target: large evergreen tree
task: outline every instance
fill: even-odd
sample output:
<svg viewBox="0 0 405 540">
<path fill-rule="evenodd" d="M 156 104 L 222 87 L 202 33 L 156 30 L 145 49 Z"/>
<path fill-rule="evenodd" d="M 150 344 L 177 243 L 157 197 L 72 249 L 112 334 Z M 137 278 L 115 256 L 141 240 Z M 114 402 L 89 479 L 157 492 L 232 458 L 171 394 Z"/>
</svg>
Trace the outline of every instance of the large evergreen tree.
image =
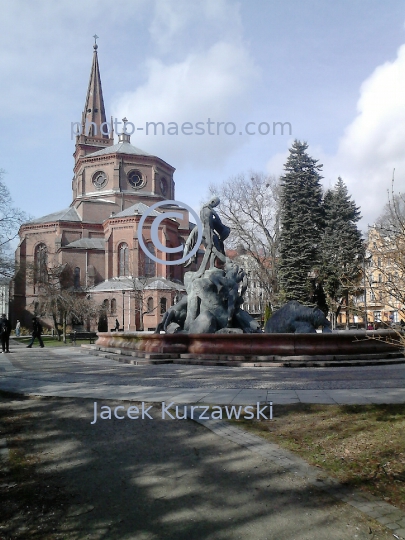
<svg viewBox="0 0 405 540">
<path fill-rule="evenodd" d="M 356 225 L 361 218 L 360 210 L 352 199 L 343 180 L 339 177 L 336 185 L 325 193 L 324 202 L 325 228 L 321 244 L 322 262 L 322 268 L 321 272 L 330 310 L 337 316 L 344 302 L 348 309 L 349 295 L 356 292 L 359 280 L 362 276 L 362 271 L 364 248 L 361 232 Z"/>
<path fill-rule="evenodd" d="M 319 246 L 324 226 L 321 179 L 320 172 L 322 168 L 318 161 L 309 156 L 307 152 L 308 144 L 295 140 L 290 150 L 290 154 L 285 165 L 285 174 L 281 178 L 281 209 L 280 222 L 281 226 L 280 245 L 280 257 L 279 268 L 281 289 L 285 300 L 297 300 L 306 304 L 314 303 L 314 286 L 320 264 L 320 255 Z"/>
</svg>

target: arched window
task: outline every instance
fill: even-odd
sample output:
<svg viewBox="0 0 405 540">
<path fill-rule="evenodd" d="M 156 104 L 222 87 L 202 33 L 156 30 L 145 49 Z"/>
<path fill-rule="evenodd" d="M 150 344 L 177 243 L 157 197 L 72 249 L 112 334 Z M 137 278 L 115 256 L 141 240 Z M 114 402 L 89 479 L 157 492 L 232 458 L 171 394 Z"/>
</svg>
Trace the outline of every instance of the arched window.
<svg viewBox="0 0 405 540">
<path fill-rule="evenodd" d="M 119 274 L 118 272 L 119 277 L 128 276 L 129 274 L 129 249 L 127 244 L 126 243 L 122 243 L 118 246 L 119 266 Z"/>
<path fill-rule="evenodd" d="M 166 313 L 167 309 L 167 299 L 164 297 L 160 299 L 160 310 L 161 314 L 162 314 Z"/>
<path fill-rule="evenodd" d="M 35 249 L 34 259 L 35 273 L 35 283 L 45 283 L 48 281 L 47 262 L 47 246 L 42 243 L 37 245 Z"/>
<path fill-rule="evenodd" d="M 156 274 L 156 265 L 155 261 L 154 261 L 145 254 L 144 256 L 145 258 L 145 277 L 154 277 Z M 150 242 L 145 245 L 151 254 L 155 255 L 155 250 L 154 246 L 152 242 Z"/>
<path fill-rule="evenodd" d="M 116 305 L 117 307 L 116 299 L 114 298 L 112 299 L 111 300 L 111 314 L 116 314 Z"/>
<path fill-rule="evenodd" d="M 80 269 L 79 267 L 75 267 L 74 272 L 74 287 L 75 289 L 79 289 L 80 287 Z"/>
<path fill-rule="evenodd" d="M 149 297 L 147 301 L 147 312 L 149 313 L 153 312 L 154 308 L 153 298 L 151 297 Z"/>
<path fill-rule="evenodd" d="M 103 302 L 103 310 L 106 312 L 110 311 L 109 310 L 109 300 L 107 299 L 106 298 Z"/>
</svg>

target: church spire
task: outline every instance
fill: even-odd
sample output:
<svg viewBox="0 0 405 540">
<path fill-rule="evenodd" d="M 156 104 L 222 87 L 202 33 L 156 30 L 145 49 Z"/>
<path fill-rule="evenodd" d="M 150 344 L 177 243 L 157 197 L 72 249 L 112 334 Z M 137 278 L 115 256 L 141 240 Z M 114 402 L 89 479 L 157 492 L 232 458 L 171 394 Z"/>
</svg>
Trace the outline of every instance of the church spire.
<svg viewBox="0 0 405 540">
<path fill-rule="evenodd" d="M 112 118 L 110 123 L 106 123 L 106 118 L 97 52 L 98 47 L 97 42 L 98 36 L 94 35 L 95 42 L 93 46 L 93 58 L 85 105 L 82 115 L 81 128 L 76 138 L 76 147 L 74 155 L 75 159 L 75 163 L 83 156 L 114 144 L 113 125 Z"/>
<path fill-rule="evenodd" d="M 101 81 L 99 68 L 97 51 L 98 47 L 97 43 L 98 35 L 94 35 L 95 42 L 93 46 L 93 59 L 88 88 L 85 105 L 82 117 L 82 133 L 94 139 L 97 139 L 101 142 L 108 142 L 112 134 L 107 132 L 111 131 L 112 126 L 106 123 L 106 117 L 104 105 Z"/>
</svg>

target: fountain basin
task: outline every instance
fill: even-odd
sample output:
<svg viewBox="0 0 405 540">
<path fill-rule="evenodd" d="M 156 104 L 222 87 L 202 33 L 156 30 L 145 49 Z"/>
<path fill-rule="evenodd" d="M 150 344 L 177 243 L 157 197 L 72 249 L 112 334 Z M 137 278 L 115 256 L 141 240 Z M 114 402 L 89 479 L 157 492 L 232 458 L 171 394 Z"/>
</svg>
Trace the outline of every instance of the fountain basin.
<svg viewBox="0 0 405 540">
<path fill-rule="evenodd" d="M 98 333 L 98 339 L 95 344 L 96 348 L 144 358 L 164 358 L 188 360 L 217 360 L 241 362 L 276 362 L 282 360 L 340 360 L 355 359 L 403 357 L 403 348 L 399 341 L 396 332 L 388 330 L 315 334 L 148 334 L 137 332 L 116 333 L 112 332 Z"/>
</svg>

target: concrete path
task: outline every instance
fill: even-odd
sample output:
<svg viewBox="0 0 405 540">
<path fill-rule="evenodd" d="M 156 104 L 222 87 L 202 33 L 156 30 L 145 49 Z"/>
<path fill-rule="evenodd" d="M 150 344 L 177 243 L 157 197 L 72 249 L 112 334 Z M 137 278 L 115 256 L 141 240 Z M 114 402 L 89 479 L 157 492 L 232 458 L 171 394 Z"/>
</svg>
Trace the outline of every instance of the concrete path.
<svg viewBox="0 0 405 540">
<path fill-rule="evenodd" d="M 93 402 L 65 401 L 60 404 L 61 411 L 66 403 L 75 410 L 65 413 L 78 420 L 82 435 L 72 434 L 75 440 L 92 435 L 91 453 L 99 445 L 98 455 L 110 457 L 81 471 L 79 475 L 89 474 L 79 508 L 86 504 L 93 509 L 86 524 L 75 523 L 74 527 L 99 527 L 100 534 L 92 538 L 132 538 L 141 540 L 166 538 L 259 539 L 332 539 L 405 537 L 405 513 L 370 495 L 345 488 L 297 456 L 225 422 L 196 420 L 210 430 L 198 431 L 195 423 L 159 419 L 136 422 L 125 420 L 97 421 L 93 426 Z M 25 394 L 98 400 L 100 407 L 106 400 L 135 401 L 193 404 L 201 403 L 246 405 L 258 402 L 272 401 L 274 405 L 289 403 L 405 403 L 405 365 L 346 368 L 230 368 L 170 365 L 150 366 L 134 366 L 91 355 L 77 347 L 27 349 L 15 344 L 11 354 L 0 354 L 0 389 Z M 99 511 L 93 513 L 94 502 L 106 481 L 111 493 L 117 480 L 117 491 L 124 485 L 125 491 L 111 514 L 108 509 L 108 499 L 101 499 Z M 92 473 L 95 469 L 105 471 L 94 485 Z M 372 518 L 388 529 L 376 531 Z M 68 462 L 63 445 L 60 450 L 60 460 Z M 54 402 L 49 402 L 51 416 L 57 416 Z M 65 483 L 71 482 L 70 469 L 66 473 Z M 140 518 L 146 525 L 137 529 Z M 118 463 L 111 457 L 117 453 Z M 118 508 L 121 521 L 116 519 Z M 128 445 L 126 457 L 122 454 Z"/>
<path fill-rule="evenodd" d="M 98 399 L 114 399 L 158 402 L 228 404 L 246 405 L 269 401 L 274 404 L 305 403 L 342 404 L 405 403 L 405 364 L 334 368 L 240 368 L 175 365 L 171 364 L 143 366 L 122 364 L 110 359 L 94 356 L 79 347 L 47 348 L 27 349 L 21 345 L 12 343 L 10 354 L 0 354 L 0 389 L 28 394 L 68 397 L 84 397 Z"/>
<path fill-rule="evenodd" d="M 36 470 L 40 480 L 46 478 L 47 489 L 60 491 L 64 504 L 55 509 L 56 517 L 54 528 L 46 538 L 61 540 L 350 540 L 388 540 L 401 537 L 401 521 L 405 515 L 386 503 L 353 492 L 330 483 L 322 472 L 289 455 L 277 447 L 230 426 L 213 423 L 206 429 L 197 423 L 184 420 L 163 420 L 156 406 L 149 420 L 101 420 L 91 426 L 92 401 L 77 398 L 23 399 L 16 397 L 7 406 L 29 417 L 32 423 L 24 438 L 29 453 L 38 457 Z M 17 534 L 11 522 L 9 528 L 2 528 L 0 537 L 28 539 L 31 535 Z M 384 517 L 388 527 L 377 524 L 367 512 Z M 123 401 L 107 401 L 109 407 L 123 406 Z M 349 504 L 341 501 L 345 496 Z"/>
</svg>

